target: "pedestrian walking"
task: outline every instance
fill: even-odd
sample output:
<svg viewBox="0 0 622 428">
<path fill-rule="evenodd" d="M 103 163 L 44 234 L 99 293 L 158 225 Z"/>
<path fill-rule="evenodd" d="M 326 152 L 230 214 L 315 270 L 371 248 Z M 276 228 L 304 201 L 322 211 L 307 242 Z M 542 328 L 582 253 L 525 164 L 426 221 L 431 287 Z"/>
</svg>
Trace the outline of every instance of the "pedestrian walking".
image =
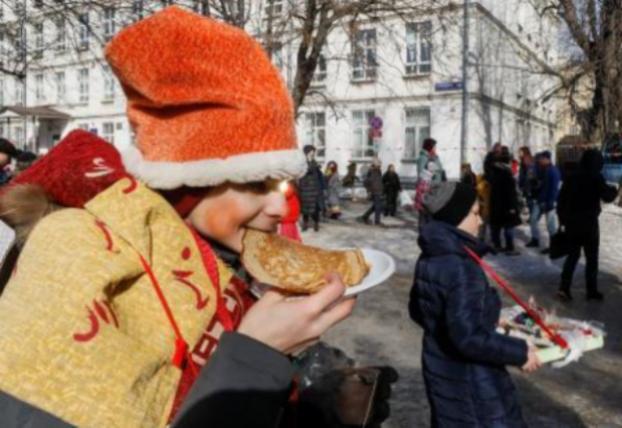
<svg viewBox="0 0 622 428">
<path fill-rule="evenodd" d="M 424 171 L 430 171 L 432 175 L 431 183 L 439 183 L 446 180 L 446 175 L 439 157 L 436 150 L 437 142 L 435 139 L 430 138 L 426 138 L 423 143 L 417 162 L 417 172 L 418 178 L 421 178 Z"/>
<path fill-rule="evenodd" d="M 484 166 L 484 176 L 489 182 L 491 177 L 493 169 L 495 163 L 497 163 L 502 154 L 503 148 L 502 143 L 498 142 L 493 145 L 491 149 L 486 155 L 483 162 Z"/>
<path fill-rule="evenodd" d="M 328 214 L 331 219 L 337 219 L 341 216 L 340 197 L 341 186 L 337 163 L 334 161 L 330 161 L 327 165 L 325 174 L 327 186 L 327 202 Z"/>
<path fill-rule="evenodd" d="M 382 178 L 386 203 L 384 213 L 385 216 L 390 216 L 395 217 L 398 204 L 398 198 L 399 194 L 402 190 L 402 188 L 399 176 L 396 172 L 393 164 L 390 164 Z"/>
<path fill-rule="evenodd" d="M 574 271 L 583 250 L 586 259 L 585 274 L 587 299 L 602 300 L 604 295 L 598 290 L 598 267 L 600 238 L 599 219 L 601 211 L 601 201 L 608 203 L 613 202 L 617 195 L 617 189 L 613 186 L 607 184 L 601 173 L 604 163 L 602 154 L 596 150 L 587 150 L 582 156 L 579 170 L 565 178 L 560 192 L 557 209 L 561 226 L 565 231 L 567 238 L 568 254 L 564 263 L 558 295 L 563 300 L 572 300 L 571 287 Z"/>
<path fill-rule="evenodd" d="M 461 167 L 461 175 L 460 182 L 464 184 L 468 185 L 476 189 L 477 183 L 477 178 L 475 174 L 472 170 L 471 163 L 464 163 Z"/>
<path fill-rule="evenodd" d="M 493 163 L 489 172 L 490 194 L 490 222 L 493 245 L 498 252 L 502 250 L 508 255 L 518 255 L 514 243 L 514 228 L 521 223 L 519 212 L 519 205 L 517 191 L 517 186 L 511 168 L 511 158 L 508 147 L 503 147 L 500 155 L 497 161 Z M 501 234 L 503 231 L 505 242 L 505 247 L 502 247 L 501 240 Z"/>
<path fill-rule="evenodd" d="M 538 174 L 540 183 L 538 187 L 538 191 L 537 202 L 534 207 L 533 214 L 530 218 L 530 227 L 532 235 L 532 246 L 539 245 L 541 241 L 540 237 L 539 224 L 540 218 L 544 215 L 546 222 L 546 226 L 548 231 L 549 239 L 556 233 L 558 228 L 556 211 L 555 210 L 560 188 L 561 176 L 559 169 L 552 163 L 551 154 L 549 151 L 544 151 L 537 156 L 538 162 Z M 549 250 L 547 246 L 541 253 L 547 254 Z"/>
<path fill-rule="evenodd" d="M 381 218 L 384 207 L 384 189 L 381 168 L 381 163 L 379 159 L 375 158 L 372 163 L 367 173 L 364 183 L 372 203 L 369 209 L 359 218 L 365 223 L 369 223 L 369 218 L 373 212 L 374 215 L 374 224 L 382 226 Z"/>
<path fill-rule="evenodd" d="M 490 228 L 490 184 L 485 178 L 483 174 L 477 176 L 477 182 L 476 189 L 482 222 L 478 236 L 480 240 L 485 241 Z"/>
<path fill-rule="evenodd" d="M 422 372 L 430 408 L 432 427 L 466 426 L 479 427 L 525 427 L 516 390 L 505 366 L 517 366 L 528 372 L 536 370 L 540 365 L 535 348 L 523 340 L 496 333 L 501 307 L 501 301 L 496 290 L 490 286 L 482 269 L 466 252 L 465 247 L 483 257 L 489 248 L 476 237 L 481 223 L 475 189 L 461 183 L 443 183 L 432 187 L 423 201 L 432 219 L 421 230 L 418 242 L 422 252 L 417 262 L 413 287 L 410 292 L 409 311 L 411 318 L 423 328 Z"/>
<path fill-rule="evenodd" d="M 534 157 L 528 147 L 524 146 L 519 149 L 520 166 L 519 171 L 519 188 L 525 201 L 528 211 L 531 238 L 525 247 L 539 247 L 539 232 L 537 222 L 534 216 L 537 215 L 536 207 L 538 203 L 538 196 L 540 192 L 542 184 L 540 178 L 538 160 L 538 156 Z"/>
<path fill-rule="evenodd" d="M 425 170 L 421 172 L 418 178 L 415 189 L 415 209 L 418 213 L 418 224 L 419 230 L 428 220 L 428 214 L 423 203 L 425 196 L 431 185 L 433 174 L 430 170 Z"/>
<path fill-rule="evenodd" d="M 306 231 L 309 227 L 309 220 L 313 220 L 313 227 L 315 231 L 319 231 L 319 219 L 322 205 L 324 177 L 315 158 L 316 149 L 311 145 L 305 145 L 303 151 L 307 160 L 307 169 L 305 175 L 299 179 L 298 184 L 299 194 L 301 202 L 301 210 L 303 218 L 302 231 Z"/>
</svg>

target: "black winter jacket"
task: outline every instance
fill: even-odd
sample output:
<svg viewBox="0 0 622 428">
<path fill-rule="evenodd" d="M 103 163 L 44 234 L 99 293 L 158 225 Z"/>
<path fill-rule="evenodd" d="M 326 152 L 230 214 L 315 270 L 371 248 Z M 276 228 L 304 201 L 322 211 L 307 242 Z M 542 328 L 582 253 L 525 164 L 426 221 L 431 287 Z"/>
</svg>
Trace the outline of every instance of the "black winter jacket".
<svg viewBox="0 0 622 428">
<path fill-rule="evenodd" d="M 308 168 L 306 174 L 299 179 L 298 185 L 301 204 L 301 212 L 307 215 L 311 215 L 315 213 L 320 209 L 321 203 L 321 198 L 323 198 L 324 184 L 324 176 L 321 171 L 319 166 L 316 161 L 308 162 Z"/>
<path fill-rule="evenodd" d="M 613 202 L 617 195 L 617 189 L 613 186 L 607 184 L 601 173 L 603 165 L 602 155 L 598 151 L 590 150 L 582 156 L 580 169 L 566 178 L 560 191 L 557 207 L 557 211 L 561 224 L 571 228 L 579 228 L 596 223 L 601 212 L 601 202 Z"/>
<path fill-rule="evenodd" d="M 522 366 L 527 360 L 527 345 L 524 341 L 499 334 L 495 331 L 500 312 L 501 302 L 496 290 L 490 286 L 483 271 L 464 251 L 465 244 L 482 256 L 486 251 L 485 245 L 469 235 L 446 223 L 432 221 L 422 228 L 419 240 L 422 253 L 417 263 L 414 284 L 411 291 L 409 307 L 411 318 L 424 329 L 422 361 L 423 375 L 430 407 L 433 427 L 525 427 L 514 386 L 504 365 Z"/>
<path fill-rule="evenodd" d="M 519 207 L 517 185 L 509 166 L 500 162 L 496 162 L 491 168 L 489 181 L 491 189 L 490 198 L 490 223 L 492 226 L 507 227 L 513 227 L 519 225 L 521 221 L 519 214 Z"/>
</svg>

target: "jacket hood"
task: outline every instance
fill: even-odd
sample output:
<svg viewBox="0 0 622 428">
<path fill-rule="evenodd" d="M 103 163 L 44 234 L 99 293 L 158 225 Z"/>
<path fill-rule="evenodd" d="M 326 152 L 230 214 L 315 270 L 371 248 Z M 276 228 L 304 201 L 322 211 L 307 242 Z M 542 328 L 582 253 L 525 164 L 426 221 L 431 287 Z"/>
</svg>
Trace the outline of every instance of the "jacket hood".
<svg viewBox="0 0 622 428">
<path fill-rule="evenodd" d="M 418 240 L 418 243 L 424 256 L 440 256 L 454 254 L 461 256 L 466 256 L 467 254 L 464 248 L 466 246 L 475 251 L 478 255 L 483 256 L 489 251 L 489 248 L 484 242 L 453 226 L 447 223 L 433 220 L 422 227 Z"/>
</svg>

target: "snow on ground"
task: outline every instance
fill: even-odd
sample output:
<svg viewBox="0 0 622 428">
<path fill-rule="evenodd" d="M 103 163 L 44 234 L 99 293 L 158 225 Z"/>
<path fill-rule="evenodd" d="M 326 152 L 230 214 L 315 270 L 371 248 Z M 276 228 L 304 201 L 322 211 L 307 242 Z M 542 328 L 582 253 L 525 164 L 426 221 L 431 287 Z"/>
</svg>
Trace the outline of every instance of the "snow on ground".
<svg viewBox="0 0 622 428">
<path fill-rule="evenodd" d="M 501 275 L 508 279 L 523 297 L 534 296 L 541 305 L 555 309 L 560 315 L 604 322 L 608 334 L 604 349 L 587 354 L 578 362 L 561 369 L 546 367 L 530 376 L 512 368 L 512 374 L 520 394 L 525 418 L 530 427 L 622 427 L 622 268 L 622 209 L 609 205 L 601 216 L 601 244 L 600 289 L 605 295 L 605 302 L 587 302 L 583 299 L 585 286 L 582 261 L 577 269 L 573 286 L 574 302 L 564 304 L 553 298 L 558 285 L 562 261 L 552 262 L 535 250 L 523 248 L 529 230 L 524 226 L 517 232 L 517 244 L 522 254 L 517 257 L 498 255 L 488 259 Z M 344 350 L 362 365 L 391 365 L 400 372 L 401 378 L 395 386 L 391 403 L 392 417 L 385 423 L 384 428 L 429 427 L 429 411 L 421 374 L 421 330 L 408 317 L 407 306 L 415 262 L 418 256 L 416 219 L 414 215 L 402 212 L 395 218 L 383 219 L 386 227 L 361 224 L 355 220 L 367 207 L 362 203 L 346 203 L 342 220 L 322 223 L 320 232 L 308 231 L 302 234 L 304 242 L 327 247 L 370 247 L 385 251 L 395 257 L 397 268 L 395 275 L 385 283 L 359 295 L 356 309 L 352 316 L 334 329 L 324 338 L 327 342 Z"/>
</svg>

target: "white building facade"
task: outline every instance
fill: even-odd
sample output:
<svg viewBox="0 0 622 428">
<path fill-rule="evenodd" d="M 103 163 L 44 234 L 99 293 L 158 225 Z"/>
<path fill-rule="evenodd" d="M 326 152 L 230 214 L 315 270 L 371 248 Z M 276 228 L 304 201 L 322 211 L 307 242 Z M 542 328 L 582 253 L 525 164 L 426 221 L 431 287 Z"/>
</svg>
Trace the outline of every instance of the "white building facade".
<svg viewBox="0 0 622 428">
<path fill-rule="evenodd" d="M 394 164 L 402 177 L 416 176 L 416 161 L 423 139 L 433 136 L 438 142 L 438 151 L 450 178 L 458 178 L 461 159 L 462 75 L 463 45 L 462 8 L 445 5 L 407 16 L 385 15 L 380 19 L 360 22 L 354 31 L 338 26 L 330 34 L 309 94 L 300 109 L 298 119 L 299 143 L 316 145 L 320 160 L 338 162 L 342 175 L 350 161 L 365 165 L 377 155 L 385 165 Z M 25 27 L 29 63 L 23 80 L 0 72 L 0 135 L 34 151 L 45 152 L 72 129 L 81 128 L 95 132 L 121 149 L 132 143 L 132 133 L 125 115 L 125 99 L 118 83 L 105 64 L 101 46 L 122 27 L 172 2 L 120 2 L 118 6 L 91 10 L 84 8 L 79 14 L 63 19 L 54 5 L 42 7 L 34 0 L 27 0 L 26 13 L 36 17 Z M 527 0 L 488 1 L 471 2 L 469 9 L 468 92 L 468 128 L 462 160 L 480 171 L 483 155 L 494 142 L 500 141 L 514 149 L 527 144 L 535 151 L 550 147 L 555 136 L 555 105 L 542 99 L 552 82 L 543 70 L 554 66 L 556 57 L 556 28 L 531 14 Z M 296 37 L 290 37 L 272 56 L 290 86 L 295 69 Z M 0 55 L 16 48 L 8 43 L 8 33 L 15 34 L 18 18 L 0 1 L 4 10 L 0 15 Z M 253 1 L 255 17 L 248 24 L 261 26 L 266 6 Z M 289 5 L 284 1 L 271 0 L 270 7 L 278 13 L 286 13 Z M 176 2 L 196 10 L 203 2 Z"/>
</svg>

